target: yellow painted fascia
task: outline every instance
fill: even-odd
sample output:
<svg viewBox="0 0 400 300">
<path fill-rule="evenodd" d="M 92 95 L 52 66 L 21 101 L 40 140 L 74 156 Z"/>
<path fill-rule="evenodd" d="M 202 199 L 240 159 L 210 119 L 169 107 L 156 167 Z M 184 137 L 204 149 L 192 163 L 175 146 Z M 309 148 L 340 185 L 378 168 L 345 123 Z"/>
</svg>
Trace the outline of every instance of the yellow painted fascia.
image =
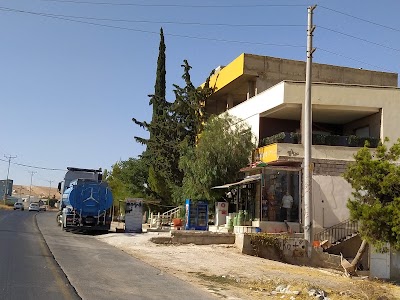
<svg viewBox="0 0 400 300">
<path fill-rule="evenodd" d="M 278 160 L 278 144 L 274 143 L 276 144 L 273 144 L 261 147 L 255 150 L 255 156 L 257 160 L 262 162 L 267 163 L 272 162 Z"/>
<path fill-rule="evenodd" d="M 214 92 L 219 90 L 221 89 L 239 77 L 244 74 L 244 62 L 245 54 L 243 53 L 235 59 L 216 74 L 211 76 L 210 80 L 210 84 L 209 84 L 211 88 L 214 88 Z M 204 87 L 204 83 L 200 86 Z"/>
</svg>

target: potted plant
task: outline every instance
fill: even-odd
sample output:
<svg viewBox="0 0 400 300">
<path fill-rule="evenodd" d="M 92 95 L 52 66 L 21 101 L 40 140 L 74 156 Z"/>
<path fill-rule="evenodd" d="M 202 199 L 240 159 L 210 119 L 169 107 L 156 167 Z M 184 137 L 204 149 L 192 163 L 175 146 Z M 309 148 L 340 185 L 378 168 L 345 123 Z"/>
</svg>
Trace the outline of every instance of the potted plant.
<svg viewBox="0 0 400 300">
<path fill-rule="evenodd" d="M 350 135 L 349 137 L 348 135 L 348 146 L 353 147 L 358 147 L 359 145 L 359 139 L 358 137 L 354 135 Z"/>
<path fill-rule="evenodd" d="M 367 147 L 372 148 L 376 148 L 378 146 L 379 140 L 378 138 L 370 137 L 360 137 L 358 141 L 359 148 L 360 147 L 364 147 L 365 143 L 368 142 Z"/>
<path fill-rule="evenodd" d="M 291 143 L 297 144 L 301 143 L 301 134 L 296 132 L 290 132 L 289 134 L 292 142 Z"/>
<path fill-rule="evenodd" d="M 313 133 L 312 136 L 312 144 L 315 145 L 325 145 L 326 143 L 326 135 L 317 133 Z"/>
<path fill-rule="evenodd" d="M 347 136 L 335 135 L 329 135 L 327 136 L 326 137 L 326 145 L 339 146 L 347 146 Z"/>
<path fill-rule="evenodd" d="M 374 148 L 378 147 L 380 140 L 379 138 L 371 137 L 369 137 L 368 140 L 370 144 L 371 149 L 372 148 Z"/>
<path fill-rule="evenodd" d="M 260 146 L 264 146 L 269 145 L 273 143 L 273 141 L 272 137 L 267 137 L 263 138 Z"/>
<path fill-rule="evenodd" d="M 284 133 L 286 132 L 281 132 L 279 133 L 274 135 L 273 137 L 274 143 L 281 143 L 285 141 L 286 134 Z"/>
<path fill-rule="evenodd" d="M 325 139 L 326 141 L 326 145 L 337 146 L 338 146 L 339 142 L 339 135 L 327 135 Z"/>
</svg>

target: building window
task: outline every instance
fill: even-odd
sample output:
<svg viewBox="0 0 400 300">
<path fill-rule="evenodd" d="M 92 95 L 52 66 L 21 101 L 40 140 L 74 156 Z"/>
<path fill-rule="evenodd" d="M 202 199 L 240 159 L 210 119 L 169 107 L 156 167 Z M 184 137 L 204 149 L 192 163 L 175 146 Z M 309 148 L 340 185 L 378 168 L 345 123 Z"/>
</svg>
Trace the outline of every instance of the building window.
<svg viewBox="0 0 400 300">
<path fill-rule="evenodd" d="M 359 137 L 370 137 L 370 130 L 369 126 L 365 126 L 367 127 L 362 127 L 355 130 L 355 135 Z"/>
</svg>

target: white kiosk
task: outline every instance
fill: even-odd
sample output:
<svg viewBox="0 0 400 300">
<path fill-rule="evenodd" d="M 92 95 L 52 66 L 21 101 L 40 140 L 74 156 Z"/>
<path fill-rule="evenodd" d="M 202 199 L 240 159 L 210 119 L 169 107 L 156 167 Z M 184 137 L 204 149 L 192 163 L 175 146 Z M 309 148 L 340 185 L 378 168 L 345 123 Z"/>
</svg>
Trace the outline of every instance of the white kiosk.
<svg viewBox="0 0 400 300">
<path fill-rule="evenodd" d="M 141 198 L 129 198 L 131 199 L 126 199 L 125 204 L 125 232 L 141 233 L 142 231 L 142 226 L 143 214 L 142 216 L 143 199 Z"/>
</svg>

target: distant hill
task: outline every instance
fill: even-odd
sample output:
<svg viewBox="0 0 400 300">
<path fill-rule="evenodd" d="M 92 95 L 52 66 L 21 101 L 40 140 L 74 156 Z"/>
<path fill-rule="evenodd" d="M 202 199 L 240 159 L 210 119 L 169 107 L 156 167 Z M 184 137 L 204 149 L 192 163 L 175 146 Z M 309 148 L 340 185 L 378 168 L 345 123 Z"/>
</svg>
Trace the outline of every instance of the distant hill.
<svg viewBox="0 0 400 300">
<path fill-rule="evenodd" d="M 49 196 L 49 191 L 50 193 L 50 198 L 53 198 L 53 195 L 58 201 L 61 197 L 61 196 L 56 187 L 52 187 L 51 189 L 48 187 L 36 186 L 32 186 L 31 192 L 31 196 L 36 197 L 40 199 L 42 198 L 46 198 L 46 200 Z M 28 197 L 30 193 L 30 186 L 18 185 L 13 185 L 13 191 L 12 196 L 19 197 L 19 198 Z"/>
</svg>

